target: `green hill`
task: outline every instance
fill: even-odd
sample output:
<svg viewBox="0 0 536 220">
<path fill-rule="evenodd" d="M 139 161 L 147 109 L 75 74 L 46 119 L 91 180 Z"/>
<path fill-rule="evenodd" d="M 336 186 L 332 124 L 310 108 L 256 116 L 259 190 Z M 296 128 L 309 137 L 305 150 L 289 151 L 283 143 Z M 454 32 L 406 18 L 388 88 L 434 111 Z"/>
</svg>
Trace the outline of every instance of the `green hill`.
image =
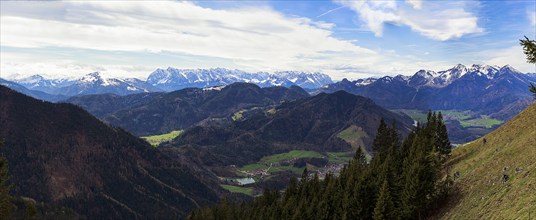
<svg viewBox="0 0 536 220">
<path fill-rule="evenodd" d="M 457 191 L 448 204 L 439 214 L 438 219 L 530 219 L 536 219 L 536 104 L 533 104 L 508 122 L 493 132 L 473 142 L 457 148 L 452 152 L 451 167 L 450 172 L 459 176 L 454 180 Z"/>
</svg>

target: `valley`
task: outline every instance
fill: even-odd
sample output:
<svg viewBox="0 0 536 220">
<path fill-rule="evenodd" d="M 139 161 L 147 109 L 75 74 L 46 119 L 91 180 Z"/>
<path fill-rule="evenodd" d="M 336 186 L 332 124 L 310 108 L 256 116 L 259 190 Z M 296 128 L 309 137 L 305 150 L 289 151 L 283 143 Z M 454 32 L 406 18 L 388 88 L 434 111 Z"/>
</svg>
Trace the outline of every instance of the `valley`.
<svg viewBox="0 0 536 220">
<path fill-rule="evenodd" d="M 492 118 L 492 115 L 482 115 L 476 112 L 469 110 L 462 111 L 458 110 L 432 110 L 437 112 L 441 112 L 449 130 L 449 137 L 455 145 L 462 144 L 471 141 L 492 131 L 505 122 L 498 119 Z M 392 111 L 407 115 L 421 124 L 426 122 L 427 111 L 415 109 L 392 109 Z"/>
<path fill-rule="evenodd" d="M 86 0 L 0 1 L 0 220 L 334 220 L 419 220 L 536 219 L 536 39 L 536 0 L 452 0 L 446 1 L 418 0 L 182 1 L 92 1 Z"/>
<path fill-rule="evenodd" d="M 300 177 L 305 169 L 312 174 L 317 174 L 321 180 L 329 173 L 336 175 L 344 168 L 352 158 L 355 152 L 351 151 L 347 152 L 328 152 L 322 153 L 314 151 L 300 150 L 294 150 L 286 153 L 276 154 L 263 157 L 258 162 L 238 167 L 232 164 L 228 168 L 231 174 L 236 174 L 231 176 L 219 177 L 223 184 L 221 186 L 231 192 L 242 193 L 251 196 L 256 195 L 260 195 L 265 187 L 274 188 L 279 188 L 285 185 L 285 181 L 290 177 Z"/>
</svg>

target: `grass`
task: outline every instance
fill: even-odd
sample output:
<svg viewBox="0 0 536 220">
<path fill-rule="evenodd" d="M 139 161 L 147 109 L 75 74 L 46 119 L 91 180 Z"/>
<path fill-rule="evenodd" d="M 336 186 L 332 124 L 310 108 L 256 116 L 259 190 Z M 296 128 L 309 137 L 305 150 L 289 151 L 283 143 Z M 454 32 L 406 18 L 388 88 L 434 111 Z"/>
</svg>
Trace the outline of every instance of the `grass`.
<svg viewBox="0 0 536 220">
<path fill-rule="evenodd" d="M 338 164 L 347 163 L 353 158 L 354 152 L 327 152 L 329 163 L 334 164 Z"/>
<path fill-rule="evenodd" d="M 394 109 L 390 111 L 396 112 L 403 113 L 407 115 L 414 120 L 419 122 L 422 123 L 426 123 L 427 119 L 427 112 L 421 111 L 423 110 L 413 109 Z"/>
<path fill-rule="evenodd" d="M 243 117 L 243 113 L 247 110 L 241 110 L 233 114 L 232 119 L 234 121 L 241 120 Z"/>
<path fill-rule="evenodd" d="M 292 166 L 274 166 L 270 168 L 269 173 L 275 173 L 285 171 L 290 171 L 296 174 L 302 174 L 304 169 L 305 168 L 301 168 Z"/>
<path fill-rule="evenodd" d="M 450 173 L 459 172 L 461 176 L 455 180 L 456 194 L 452 196 L 445 208 L 434 219 L 529 219 L 530 211 L 532 219 L 536 217 L 536 107 L 534 103 L 518 115 L 494 131 L 479 139 L 465 145 L 460 146 L 453 150 L 450 162 Z M 500 179 L 504 175 L 508 175 L 509 179 L 505 182 Z"/>
<path fill-rule="evenodd" d="M 254 191 L 252 188 L 247 187 L 243 187 L 231 185 L 226 185 L 222 184 L 221 187 L 233 193 L 240 193 L 245 194 L 251 196 L 253 195 Z"/>
<path fill-rule="evenodd" d="M 159 135 L 140 137 L 142 138 L 149 142 L 151 145 L 156 147 L 157 146 L 161 143 L 164 142 L 169 141 L 180 135 L 183 131 L 181 130 L 176 130 L 178 131 L 173 131 L 169 133 Z"/>
<path fill-rule="evenodd" d="M 503 121 L 491 118 L 485 115 L 475 115 L 475 113 L 469 110 L 464 111 L 452 110 L 434 110 L 437 112 L 441 112 L 445 121 L 459 121 L 462 127 L 472 127 L 491 128 L 494 126 L 499 125 L 503 123 Z M 396 109 L 392 111 L 405 113 L 413 119 L 422 123 L 426 123 L 427 112 L 419 110 L 411 109 Z"/>
<path fill-rule="evenodd" d="M 473 119 L 461 122 L 461 126 L 466 127 L 480 127 L 491 128 L 496 125 L 499 125 L 504 122 L 501 121 L 496 119 L 486 118 L 480 118 L 478 119 Z"/>
<path fill-rule="evenodd" d="M 284 171 L 290 171 L 299 174 L 303 173 L 303 168 L 298 168 L 290 165 L 288 166 L 276 165 L 276 164 L 287 160 L 303 158 L 321 158 L 325 156 L 315 151 L 299 150 L 295 150 L 285 153 L 277 154 L 263 157 L 259 162 L 252 164 L 246 165 L 240 168 L 240 170 L 245 171 L 250 171 L 271 168 L 267 171 L 270 173 L 274 173 Z M 269 166 L 272 164 L 272 167 Z"/>
<path fill-rule="evenodd" d="M 472 111 L 468 110 L 464 111 L 450 110 L 434 110 L 437 112 L 441 112 L 445 120 L 453 120 L 462 121 L 471 118 L 474 113 Z"/>
<path fill-rule="evenodd" d="M 251 164 L 243 166 L 240 170 L 245 171 L 249 171 L 262 169 L 266 169 L 270 166 L 269 165 L 257 163 L 253 164 Z"/>
<path fill-rule="evenodd" d="M 304 158 L 321 158 L 324 156 L 323 155 L 315 151 L 301 150 L 295 150 L 285 153 L 279 154 L 263 157 L 260 162 L 269 163 L 274 163 L 292 159 L 297 158 L 295 159 Z"/>
<path fill-rule="evenodd" d="M 368 134 L 359 127 L 354 125 L 352 125 L 338 134 L 337 137 L 342 139 L 351 145 L 354 150 L 356 150 L 360 148 L 367 158 L 371 158 L 371 154 L 365 149 L 363 139 L 367 138 Z"/>
</svg>

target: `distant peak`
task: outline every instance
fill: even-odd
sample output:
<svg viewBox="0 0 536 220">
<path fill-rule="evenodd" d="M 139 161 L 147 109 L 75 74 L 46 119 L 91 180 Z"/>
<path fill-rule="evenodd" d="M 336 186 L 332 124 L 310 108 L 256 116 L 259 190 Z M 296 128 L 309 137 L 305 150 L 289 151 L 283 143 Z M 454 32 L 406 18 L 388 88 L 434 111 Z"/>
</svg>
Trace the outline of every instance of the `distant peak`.
<svg viewBox="0 0 536 220">
<path fill-rule="evenodd" d="M 101 76 L 100 72 L 92 72 L 94 73 L 90 73 L 85 76 L 97 77 L 101 77 Z"/>
<path fill-rule="evenodd" d="M 511 66 L 507 64 L 507 65 L 504 66 L 500 68 L 500 71 L 504 71 L 517 72 L 521 72 Z"/>
<path fill-rule="evenodd" d="M 462 64 L 458 64 L 453 67 L 455 69 L 462 69 L 466 68 L 466 66 Z M 475 65 L 474 63 L 473 66 Z"/>
</svg>

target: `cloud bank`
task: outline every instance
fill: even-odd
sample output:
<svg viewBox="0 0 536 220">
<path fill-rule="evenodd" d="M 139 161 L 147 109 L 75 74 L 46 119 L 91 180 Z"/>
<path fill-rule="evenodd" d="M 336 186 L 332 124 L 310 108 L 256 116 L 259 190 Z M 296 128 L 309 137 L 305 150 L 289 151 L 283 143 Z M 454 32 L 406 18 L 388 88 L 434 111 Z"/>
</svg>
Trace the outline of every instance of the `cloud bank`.
<svg viewBox="0 0 536 220">
<path fill-rule="evenodd" d="M 356 12 L 362 24 L 368 28 L 377 36 L 382 36 L 384 23 L 389 23 L 407 26 L 416 32 L 431 39 L 444 41 L 461 37 L 465 35 L 479 33 L 485 30 L 478 25 L 478 17 L 465 9 L 466 7 L 465 2 L 429 1 L 424 4 L 422 0 L 407 0 L 405 4 L 397 1 L 385 1 L 363 0 L 356 1 L 350 0 L 336 0 L 336 2 L 351 9 Z"/>
</svg>

